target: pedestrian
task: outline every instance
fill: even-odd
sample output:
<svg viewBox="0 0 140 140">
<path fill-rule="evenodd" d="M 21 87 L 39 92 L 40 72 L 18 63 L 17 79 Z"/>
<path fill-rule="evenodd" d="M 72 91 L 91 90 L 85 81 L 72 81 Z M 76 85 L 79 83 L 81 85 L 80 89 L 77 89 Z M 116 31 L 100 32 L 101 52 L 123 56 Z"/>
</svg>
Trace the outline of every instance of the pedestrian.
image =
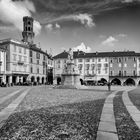
<svg viewBox="0 0 140 140">
<path fill-rule="evenodd" d="M 111 89 L 111 83 L 109 81 L 107 85 L 108 87 L 108 91 L 112 90 Z"/>
</svg>

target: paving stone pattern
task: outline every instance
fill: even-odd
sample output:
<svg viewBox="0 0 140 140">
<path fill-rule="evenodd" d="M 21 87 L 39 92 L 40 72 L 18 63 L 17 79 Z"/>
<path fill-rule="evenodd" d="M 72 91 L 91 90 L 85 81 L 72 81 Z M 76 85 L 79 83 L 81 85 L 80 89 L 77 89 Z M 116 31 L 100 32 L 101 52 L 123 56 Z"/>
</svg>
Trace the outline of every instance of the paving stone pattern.
<svg viewBox="0 0 140 140">
<path fill-rule="evenodd" d="M 19 97 L 18 97 L 10 104 L 4 109 L 0 112 L 0 129 L 2 127 L 5 121 L 6 120 L 7 120 L 9 116 L 13 113 L 16 108 L 24 98 L 26 96 L 30 89 L 25 90 Z M 18 90 L 17 92 L 19 92 Z"/>
</svg>

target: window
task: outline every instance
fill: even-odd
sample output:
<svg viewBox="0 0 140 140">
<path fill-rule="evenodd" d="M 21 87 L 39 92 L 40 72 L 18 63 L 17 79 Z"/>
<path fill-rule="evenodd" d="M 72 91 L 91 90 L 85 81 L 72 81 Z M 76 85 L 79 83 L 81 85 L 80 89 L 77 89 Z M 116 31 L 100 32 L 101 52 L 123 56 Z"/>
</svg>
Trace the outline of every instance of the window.
<svg viewBox="0 0 140 140">
<path fill-rule="evenodd" d="M 119 76 L 121 76 L 121 71 L 119 71 Z"/>
<path fill-rule="evenodd" d="M 60 64 L 59 65 L 58 63 L 57 68 L 60 69 Z"/>
<path fill-rule="evenodd" d="M 126 71 L 124 71 L 124 76 L 126 76 Z"/>
<path fill-rule="evenodd" d="M 107 60 L 109 59 L 105 58 L 105 62 L 109 61 Z"/>
<path fill-rule="evenodd" d="M 135 63 L 136 59 L 134 56 L 134 61 Z"/>
<path fill-rule="evenodd" d="M 89 71 L 90 64 L 86 64 L 85 66 L 87 71 L 88 69 Z"/>
<path fill-rule="evenodd" d="M 111 63 L 114 61 L 111 59 L 110 62 Z"/>
<path fill-rule="evenodd" d="M 24 62 L 27 62 L 27 58 L 28 57 L 24 56 Z"/>
<path fill-rule="evenodd" d="M 22 49 L 23 48 L 19 47 L 19 53 L 22 53 Z"/>
<path fill-rule="evenodd" d="M 110 76 L 113 76 L 113 71 L 110 71 Z"/>
<path fill-rule="evenodd" d="M 33 68 L 31 66 L 30 71 L 32 74 L 33 72 Z"/>
<path fill-rule="evenodd" d="M 81 64 L 79 64 L 78 67 L 79 70 L 82 70 L 83 65 Z"/>
<path fill-rule="evenodd" d="M 19 61 L 22 61 L 22 57 L 23 56 L 19 55 Z"/>
<path fill-rule="evenodd" d="M 89 75 L 89 70 L 87 70 L 86 73 L 86 75 Z"/>
<path fill-rule="evenodd" d="M 37 68 L 37 72 L 39 75 L 39 68 Z"/>
<path fill-rule="evenodd" d="M 67 60 L 65 58 L 64 62 L 65 64 Z"/>
<path fill-rule="evenodd" d="M 82 62 L 84 60 L 82 59 L 78 59 L 78 62 Z"/>
<path fill-rule="evenodd" d="M 125 61 L 126 63 L 127 59 L 125 56 Z"/>
<path fill-rule="evenodd" d="M 36 58 L 39 59 L 40 59 L 40 53 L 38 52 L 36 52 Z"/>
<path fill-rule="evenodd" d="M 33 55 L 32 51 L 30 51 L 30 57 L 34 56 Z"/>
<path fill-rule="evenodd" d="M 99 69 L 100 67 L 101 69 L 101 64 L 97 64 Z"/>
<path fill-rule="evenodd" d="M 136 75 L 136 71 L 134 69 L 133 74 L 135 77 Z"/>
<path fill-rule="evenodd" d="M 108 68 L 106 66 L 105 70 L 105 74 L 109 73 L 108 72 Z"/>
<path fill-rule="evenodd" d="M 43 60 L 45 60 L 45 55 L 43 55 Z"/>
<path fill-rule="evenodd" d="M 139 58 L 139 63 L 140 61 L 140 56 Z"/>
<path fill-rule="evenodd" d="M 94 60 L 96 59 L 92 58 L 92 62 L 96 61 Z"/>
<path fill-rule="evenodd" d="M 59 60 L 57 60 L 57 63 L 60 64 L 62 62 Z M 49 59 L 48 62 L 49 64 Z"/>
<path fill-rule="evenodd" d="M 92 75 L 94 75 L 95 74 L 93 69 L 92 71 Z"/>
<path fill-rule="evenodd" d="M 37 64 L 39 64 L 39 60 L 37 60 Z"/>
<path fill-rule="evenodd" d="M 98 62 L 101 62 L 101 60 L 102 59 L 98 58 Z"/>
<path fill-rule="evenodd" d="M 45 69 L 43 69 L 43 74 L 45 74 Z"/>
<path fill-rule="evenodd" d="M 140 69 L 140 65 L 139 63 L 139 67 Z"/>
<path fill-rule="evenodd" d="M 105 63 L 104 66 L 106 69 L 108 67 L 108 63 Z"/>
<path fill-rule="evenodd" d="M 14 46 L 14 51 L 15 53 L 17 48 L 15 44 Z"/>
<path fill-rule="evenodd" d="M 121 58 L 120 57 L 118 62 L 121 62 Z"/>
<path fill-rule="evenodd" d="M 98 70 L 98 74 L 101 74 L 101 70 L 99 68 Z"/>
<path fill-rule="evenodd" d="M 30 59 L 30 63 L 33 63 L 33 59 L 31 57 Z"/>
<path fill-rule="evenodd" d="M 18 55 L 14 54 L 13 55 L 13 60 L 16 61 L 16 56 Z"/>
<path fill-rule="evenodd" d="M 24 72 L 26 72 L 26 66 L 24 66 Z"/>
<path fill-rule="evenodd" d="M 86 62 L 90 62 L 90 59 L 88 58 L 87 57 Z"/>
<path fill-rule="evenodd" d="M 91 69 L 94 70 L 95 68 L 95 64 L 91 64 Z"/>
<path fill-rule="evenodd" d="M 24 48 L 24 54 L 26 54 L 26 48 Z"/>
</svg>

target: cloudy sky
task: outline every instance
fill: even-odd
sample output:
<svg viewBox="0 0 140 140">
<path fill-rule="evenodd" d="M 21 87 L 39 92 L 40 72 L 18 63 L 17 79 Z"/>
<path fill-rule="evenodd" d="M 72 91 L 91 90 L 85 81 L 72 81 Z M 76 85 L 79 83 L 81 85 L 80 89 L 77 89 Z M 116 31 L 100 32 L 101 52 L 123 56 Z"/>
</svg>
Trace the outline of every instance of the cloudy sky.
<svg viewBox="0 0 140 140">
<path fill-rule="evenodd" d="M 31 16 L 35 19 L 34 24 L 34 31 L 36 35 L 34 41 L 36 44 L 40 44 L 40 47 L 44 50 L 46 50 L 54 55 L 70 48 L 73 48 L 74 50 L 81 49 L 86 52 L 105 51 L 110 51 L 117 50 L 115 51 L 134 50 L 140 52 L 140 0 L 0 0 L 0 39 L 11 38 L 21 40 L 22 38 L 21 32 L 23 28 L 22 24 L 22 20 L 23 16 Z"/>
</svg>

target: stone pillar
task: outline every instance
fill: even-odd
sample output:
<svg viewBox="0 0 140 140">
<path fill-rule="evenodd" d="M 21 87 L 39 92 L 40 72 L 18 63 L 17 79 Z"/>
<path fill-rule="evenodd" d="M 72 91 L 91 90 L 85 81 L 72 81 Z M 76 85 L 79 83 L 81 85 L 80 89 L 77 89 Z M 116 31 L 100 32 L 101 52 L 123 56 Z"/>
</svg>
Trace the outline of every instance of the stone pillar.
<svg viewBox="0 0 140 140">
<path fill-rule="evenodd" d="M 9 82 L 11 85 L 12 81 L 12 76 L 9 76 Z"/>
<path fill-rule="evenodd" d="M 16 79 L 16 83 L 19 83 L 19 76 L 17 76 Z"/>
</svg>

